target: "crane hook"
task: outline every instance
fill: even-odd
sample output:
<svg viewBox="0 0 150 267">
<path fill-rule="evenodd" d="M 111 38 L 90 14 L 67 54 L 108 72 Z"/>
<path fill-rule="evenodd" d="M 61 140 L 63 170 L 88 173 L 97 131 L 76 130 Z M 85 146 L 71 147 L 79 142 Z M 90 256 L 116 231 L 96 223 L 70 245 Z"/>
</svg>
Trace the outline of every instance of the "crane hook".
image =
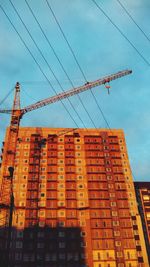
<svg viewBox="0 0 150 267">
<path fill-rule="evenodd" d="M 109 95 L 110 93 L 110 88 L 111 88 L 109 84 L 105 85 L 106 90 L 107 89 Z"/>
</svg>

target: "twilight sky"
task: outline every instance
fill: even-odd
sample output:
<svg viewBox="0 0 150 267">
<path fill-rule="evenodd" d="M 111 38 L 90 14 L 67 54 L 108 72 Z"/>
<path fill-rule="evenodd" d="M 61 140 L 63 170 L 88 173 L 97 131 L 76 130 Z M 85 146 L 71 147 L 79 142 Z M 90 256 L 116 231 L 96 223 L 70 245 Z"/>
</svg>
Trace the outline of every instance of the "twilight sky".
<svg viewBox="0 0 150 267">
<path fill-rule="evenodd" d="M 149 103 L 150 99 L 149 79 L 150 75 L 150 0 L 45 0 L 0 0 L 0 104 L 1 109 L 10 109 L 13 101 L 13 91 L 4 102 L 3 100 L 18 80 L 21 85 L 21 106 L 25 106 L 55 94 L 54 89 L 57 93 L 71 88 L 85 83 L 85 79 L 70 50 L 51 12 L 51 7 L 66 36 L 69 43 L 87 80 L 91 81 L 125 69 L 132 69 L 132 74 L 112 82 L 110 95 L 108 95 L 104 86 L 99 87 L 92 90 L 111 128 L 124 129 L 129 157 L 133 174 L 135 180 L 149 181 L 150 177 L 150 107 Z M 92 119 L 92 122 L 77 96 L 70 97 L 74 110 L 67 100 L 62 101 L 74 119 L 74 122 L 60 102 L 26 114 L 21 122 L 21 126 L 63 127 L 74 128 L 78 127 L 83 128 L 82 120 L 87 128 L 93 128 L 93 120 L 97 128 L 106 128 L 107 126 L 90 91 L 80 94 L 81 99 Z M 3 141 L 6 128 L 9 124 L 9 115 L 0 114 L 0 142 Z M 59 63 L 58 58 L 72 82 L 72 84 L 68 79 Z M 45 35 L 45 38 L 39 26 L 40 25 Z M 79 116 L 74 112 L 75 108 Z M 125 8 L 129 14 L 125 13 Z M 56 76 L 52 74 L 51 69 Z"/>
</svg>

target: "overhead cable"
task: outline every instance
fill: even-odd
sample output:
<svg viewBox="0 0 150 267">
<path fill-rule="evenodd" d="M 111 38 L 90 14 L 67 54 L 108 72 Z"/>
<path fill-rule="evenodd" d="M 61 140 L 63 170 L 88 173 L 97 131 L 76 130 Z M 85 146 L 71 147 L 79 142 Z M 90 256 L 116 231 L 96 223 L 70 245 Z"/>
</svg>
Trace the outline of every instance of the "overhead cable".
<svg viewBox="0 0 150 267">
<path fill-rule="evenodd" d="M 0 7 L 3 12 L 13 28 L 19 37 L 21 41 L 24 45 L 27 50 L 38 67 L 40 71 L 43 75 L 55 93 L 57 96 L 57 94 L 56 90 L 55 90 L 47 76 L 42 69 L 42 68 L 36 59 L 31 51 L 22 37 L 13 23 L 9 17 L 4 9 L 0 3 Z M 61 103 L 66 111 L 69 115 L 70 117 L 78 128 L 79 128 L 78 124 L 76 122 L 69 111 L 64 104 L 62 100 L 60 100 Z"/>
<path fill-rule="evenodd" d="M 68 80 L 73 88 L 75 87 L 67 72 L 64 67 L 64 66 L 61 61 L 54 48 L 48 38 L 43 29 L 36 16 L 35 15 L 35 14 L 32 9 L 27 0 L 25 0 L 26 3 L 30 11 L 38 25 L 48 44 L 52 50 L 60 65 L 63 71 L 68 79 Z M 75 112 L 82 123 L 84 127 L 85 128 L 86 128 L 85 124 L 81 117 L 75 109 L 71 101 L 71 100 L 68 99 L 68 100 L 70 103 Z M 81 103 L 87 114 L 92 122 L 94 126 L 95 128 L 96 126 L 94 122 L 89 114 L 86 109 L 82 102 Z M 64 91 L 62 87 L 61 85 L 61 89 Z M 78 94 L 77 96 L 79 97 Z"/>
<path fill-rule="evenodd" d="M 57 18 L 55 13 L 48 1 L 49 0 L 45 0 L 48 6 L 48 7 L 52 14 L 64 38 L 64 39 L 66 42 L 74 58 L 76 63 L 79 68 L 82 75 L 85 81 L 86 83 L 87 81 L 87 79 L 85 74 L 78 60 L 72 47 L 61 26 L 59 20 L 58 22 L 58 18 Z M 101 114 L 105 121 L 108 126 L 108 123 L 106 118 L 97 100 L 96 99 L 96 98 L 92 90 L 90 90 L 91 93 Z M 89 113 L 82 100 L 80 96 L 79 95 L 80 101 L 81 101 L 83 106 L 87 113 Z"/>
<path fill-rule="evenodd" d="M 0 102 L 0 105 L 2 105 L 13 91 L 14 89 L 14 87 L 12 88 L 11 89 L 6 95 Z"/>
<path fill-rule="evenodd" d="M 125 6 L 119 1 L 121 0 L 116 0 L 126 13 L 137 27 L 149 42 L 150 42 L 150 39 L 144 31 L 135 20 L 132 15 L 128 12 L 127 8 L 125 8 Z"/>
<path fill-rule="evenodd" d="M 65 92 L 65 91 L 62 86 L 55 73 L 52 69 L 52 68 L 45 57 L 42 51 L 39 47 L 37 43 L 33 37 L 30 31 L 29 30 L 21 17 L 18 12 L 11 0 L 9 0 L 11 4 L 17 15 L 21 21 L 24 26 L 30 37 L 34 43 L 40 54 L 44 60 L 52 74 L 60 87 L 63 92 Z M 76 110 L 74 106 L 69 98 L 67 98 L 71 106 L 79 119 L 85 128 L 86 128 L 86 127 L 81 117 Z M 91 119 L 92 123 L 94 122 Z M 93 124 L 94 126 L 95 128 L 95 124 Z"/>
<path fill-rule="evenodd" d="M 45 38 L 48 43 L 48 44 L 52 50 L 60 65 L 63 71 L 68 79 L 68 80 L 73 88 L 75 88 L 75 87 L 65 68 L 60 59 L 51 43 L 48 38 L 43 29 L 36 16 L 35 15 L 35 14 L 32 9 L 27 0 L 25 0 L 26 3 L 30 11 L 38 25 Z M 92 123 L 95 128 L 96 128 L 96 126 L 86 107 L 81 99 L 79 95 L 77 95 L 77 96 L 83 107 L 88 116 Z M 71 105 L 82 122 L 82 123 L 84 127 L 85 129 L 86 127 L 81 117 L 74 108 L 72 103 L 71 100 L 68 99 Z M 63 90 L 62 86 L 61 89 Z"/>
<path fill-rule="evenodd" d="M 142 54 L 136 47 L 123 32 L 113 21 L 100 6 L 95 0 L 91 0 L 97 7 L 101 13 L 103 13 L 111 23 L 119 32 L 126 40 L 132 47 L 136 52 L 143 60 L 149 67 L 150 65 L 150 63 Z"/>
<path fill-rule="evenodd" d="M 78 66 L 86 82 L 87 82 L 87 80 L 85 74 L 78 61 L 73 49 L 72 48 L 72 47 L 65 34 L 64 35 L 64 31 L 63 31 L 61 26 L 51 6 L 48 1 L 49 0 L 45 0 L 48 6 L 48 7 L 50 10 L 60 30 L 70 50 L 73 56 L 75 61 L 76 61 L 76 63 Z"/>
</svg>

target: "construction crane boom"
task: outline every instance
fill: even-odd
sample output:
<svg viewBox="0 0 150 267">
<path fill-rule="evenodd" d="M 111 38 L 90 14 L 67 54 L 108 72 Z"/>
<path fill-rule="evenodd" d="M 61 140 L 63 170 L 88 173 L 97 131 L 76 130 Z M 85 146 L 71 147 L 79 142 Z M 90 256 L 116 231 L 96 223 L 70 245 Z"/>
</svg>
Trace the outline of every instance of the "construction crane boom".
<svg viewBox="0 0 150 267">
<path fill-rule="evenodd" d="M 79 93 L 83 92 L 87 90 L 98 86 L 109 82 L 116 79 L 120 78 L 133 72 L 130 70 L 124 70 L 111 75 L 108 75 L 102 78 L 92 82 L 88 82 L 82 86 L 75 88 L 72 89 L 65 92 L 59 93 L 59 94 L 45 99 L 37 102 L 33 104 L 23 108 L 20 111 L 20 115 L 21 117 L 26 113 L 42 107 L 52 103 L 54 103 L 61 100 L 69 97 Z M 11 112 L 11 110 L 0 110 L 0 113 L 6 113 L 10 114 Z"/>
</svg>

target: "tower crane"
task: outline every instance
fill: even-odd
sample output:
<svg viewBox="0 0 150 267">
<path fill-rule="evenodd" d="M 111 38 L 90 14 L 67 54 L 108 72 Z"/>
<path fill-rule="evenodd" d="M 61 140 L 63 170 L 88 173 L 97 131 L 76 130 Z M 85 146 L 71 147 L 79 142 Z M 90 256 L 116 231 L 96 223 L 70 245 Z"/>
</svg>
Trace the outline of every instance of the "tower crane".
<svg viewBox="0 0 150 267">
<path fill-rule="evenodd" d="M 124 70 L 111 75 L 109 75 L 95 81 L 89 82 L 79 87 L 60 93 L 56 95 L 37 102 L 33 104 L 23 108 L 20 107 L 20 85 L 17 81 L 15 88 L 15 92 L 12 110 L 0 110 L 0 113 L 6 113 L 11 114 L 10 126 L 7 132 L 8 136 L 8 143 L 4 145 L 3 161 L 0 180 L 1 181 L 0 196 L 0 217 L 3 213 L 3 218 L 0 218 L 0 227 L 6 230 L 5 236 L 7 236 L 7 247 L 9 250 L 11 235 L 12 217 L 14 204 L 13 187 L 13 175 L 15 159 L 17 141 L 18 137 L 20 121 L 25 114 L 31 111 L 56 102 L 74 95 L 85 91 L 103 84 L 105 85 L 113 80 L 117 79 L 132 73 L 132 70 Z"/>
</svg>

